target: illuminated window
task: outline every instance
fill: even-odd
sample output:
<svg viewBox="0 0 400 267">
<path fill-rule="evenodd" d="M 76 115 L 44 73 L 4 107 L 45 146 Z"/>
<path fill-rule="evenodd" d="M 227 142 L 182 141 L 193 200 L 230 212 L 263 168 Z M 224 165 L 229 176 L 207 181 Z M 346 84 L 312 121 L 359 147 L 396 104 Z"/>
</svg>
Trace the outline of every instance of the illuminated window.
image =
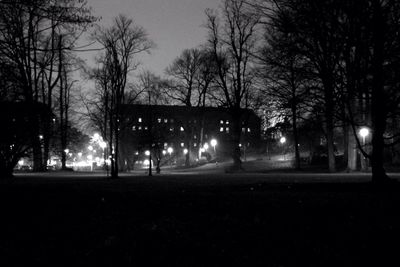
<svg viewBox="0 0 400 267">
<path fill-rule="evenodd" d="M 146 126 L 145 125 L 144 130 L 148 130 L 148 127 Z"/>
<path fill-rule="evenodd" d="M 164 143 L 164 148 L 168 146 L 168 143 Z"/>
<path fill-rule="evenodd" d="M 244 133 L 245 132 L 245 128 L 242 128 L 242 132 Z"/>
<path fill-rule="evenodd" d="M 181 125 L 180 130 L 180 131 L 184 131 L 184 129 Z"/>
<path fill-rule="evenodd" d="M 229 120 L 228 121 L 227 119 L 226 124 L 229 124 Z"/>
<path fill-rule="evenodd" d="M 222 127 L 220 127 L 220 132 L 223 132 L 224 130 L 224 128 Z"/>
<path fill-rule="evenodd" d="M 161 123 L 162 120 L 163 119 L 159 118 L 157 119 L 158 123 Z"/>
<path fill-rule="evenodd" d="M 197 139 L 197 135 L 194 135 L 194 139 Z"/>
<path fill-rule="evenodd" d="M 138 118 L 138 122 L 142 122 L 142 118 Z"/>
<path fill-rule="evenodd" d="M 171 132 L 173 132 L 174 130 L 171 126 L 169 130 Z"/>
<path fill-rule="evenodd" d="M 168 119 L 164 119 L 164 123 L 167 123 L 168 121 Z"/>
<path fill-rule="evenodd" d="M 228 134 L 229 132 L 229 127 L 225 127 L 227 128 L 225 129 Z"/>
<path fill-rule="evenodd" d="M 220 124 L 224 124 L 224 121 L 222 120 L 220 120 Z"/>
<path fill-rule="evenodd" d="M 197 147 L 197 143 L 194 143 L 193 146 L 196 147 Z"/>
<path fill-rule="evenodd" d="M 132 129 L 134 131 L 136 131 L 136 126 L 133 126 Z"/>
<path fill-rule="evenodd" d="M 250 128 L 248 128 L 247 131 L 250 132 L 251 132 Z"/>
<path fill-rule="evenodd" d="M 180 147 L 184 147 L 184 143 L 179 144 L 182 146 Z"/>
<path fill-rule="evenodd" d="M 143 129 L 142 128 L 140 125 L 138 128 L 139 131 Z"/>
</svg>

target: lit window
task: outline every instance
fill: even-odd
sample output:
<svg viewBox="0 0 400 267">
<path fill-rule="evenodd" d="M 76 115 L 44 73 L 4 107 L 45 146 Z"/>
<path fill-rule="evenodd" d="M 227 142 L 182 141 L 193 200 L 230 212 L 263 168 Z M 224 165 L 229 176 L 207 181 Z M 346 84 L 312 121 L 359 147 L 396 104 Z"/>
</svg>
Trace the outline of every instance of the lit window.
<svg viewBox="0 0 400 267">
<path fill-rule="evenodd" d="M 136 131 L 136 126 L 133 126 L 132 129 L 134 131 Z"/>
<path fill-rule="evenodd" d="M 197 139 L 197 135 L 194 135 L 194 139 Z"/>
<path fill-rule="evenodd" d="M 142 128 L 140 125 L 138 128 L 139 131 L 143 129 Z"/>
<path fill-rule="evenodd" d="M 224 128 L 222 127 L 220 127 L 220 132 L 223 132 L 224 130 Z"/>
<path fill-rule="evenodd" d="M 163 119 L 159 118 L 157 119 L 158 123 L 161 123 L 162 120 Z"/>
<path fill-rule="evenodd" d="M 228 121 L 227 119 L 226 124 L 229 124 L 229 120 Z"/>
<path fill-rule="evenodd" d="M 142 122 L 142 118 L 138 118 L 138 122 Z"/>
<path fill-rule="evenodd" d="M 229 133 L 229 127 L 226 127 L 226 132 Z"/>
<path fill-rule="evenodd" d="M 168 121 L 168 119 L 164 119 L 164 123 L 167 123 Z"/>
<path fill-rule="evenodd" d="M 164 143 L 164 147 L 167 147 L 168 145 L 168 143 Z"/>
<path fill-rule="evenodd" d="M 184 147 L 184 143 L 179 144 L 182 146 L 180 147 Z"/>
<path fill-rule="evenodd" d="M 194 143 L 193 146 L 196 147 L 197 147 L 197 143 Z"/>
<path fill-rule="evenodd" d="M 242 128 L 242 132 L 245 132 L 245 128 Z"/>
<path fill-rule="evenodd" d="M 220 120 L 220 124 L 224 124 L 224 121 L 222 120 Z"/>
<path fill-rule="evenodd" d="M 146 126 L 145 125 L 144 130 L 148 130 L 148 127 Z"/>
<path fill-rule="evenodd" d="M 173 132 L 174 130 L 171 126 L 169 130 L 171 132 Z"/>
<path fill-rule="evenodd" d="M 250 132 L 251 132 L 250 128 L 248 128 L 247 131 Z"/>
<path fill-rule="evenodd" d="M 180 130 L 180 131 L 184 131 L 184 129 L 181 125 Z"/>
</svg>

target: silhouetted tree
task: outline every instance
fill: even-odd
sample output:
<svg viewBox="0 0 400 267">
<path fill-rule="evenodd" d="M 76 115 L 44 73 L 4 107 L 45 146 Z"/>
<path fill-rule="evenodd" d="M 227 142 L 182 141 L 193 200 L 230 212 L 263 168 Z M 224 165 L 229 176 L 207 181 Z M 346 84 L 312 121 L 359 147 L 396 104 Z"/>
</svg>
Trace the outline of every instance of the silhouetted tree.
<svg viewBox="0 0 400 267">
<path fill-rule="evenodd" d="M 101 62 L 102 84 L 105 91 L 104 97 L 107 97 L 106 110 L 108 117 L 108 121 L 107 125 L 108 131 L 108 136 L 107 140 L 109 145 L 109 149 L 111 153 L 111 178 L 118 178 L 118 166 L 119 138 L 121 115 L 121 106 L 125 100 L 127 83 L 130 73 L 135 70 L 138 64 L 137 59 L 138 54 L 149 51 L 154 45 L 148 38 L 145 30 L 141 27 L 134 24 L 132 20 L 122 15 L 121 15 L 114 20 L 114 24 L 108 28 L 101 28 L 96 31 L 93 38 L 103 46 L 105 51 Z"/>
<path fill-rule="evenodd" d="M 253 70 L 251 60 L 256 48 L 257 35 L 256 34 L 256 29 L 259 22 L 259 16 L 249 10 L 244 0 L 224 0 L 220 15 L 216 11 L 210 10 L 206 10 L 207 22 L 206 26 L 209 32 L 207 45 L 213 57 L 216 68 L 216 82 L 218 90 L 214 94 L 214 98 L 230 110 L 232 117 L 232 138 L 231 142 L 232 146 L 232 156 L 234 163 L 234 168 L 241 169 L 240 148 L 242 107 L 246 108 L 248 104 L 247 100 L 250 93 L 251 83 L 253 76 Z"/>
<path fill-rule="evenodd" d="M 0 1 L 0 7 L 2 11 L 0 15 L 0 55 L 16 71 L 18 79 L 17 85 L 21 96 L 28 105 L 38 103 L 46 104 L 52 110 L 53 89 L 57 86 L 61 71 L 60 66 L 59 50 L 73 50 L 81 31 L 95 20 L 90 14 L 86 1 L 74 0 L 64 0 L 60 1 L 50 0 L 31 0 L 27 1 Z M 39 137 L 40 128 L 49 129 L 51 121 L 44 121 L 42 125 L 38 122 L 33 124 L 31 141 L 33 148 L 34 170 L 44 170 L 47 162 L 47 155 L 42 152 L 42 141 Z M 42 134 L 45 151 L 48 151 L 49 137 L 49 132 L 45 130 Z M 60 36 L 65 36 L 68 41 L 62 44 Z"/>
</svg>

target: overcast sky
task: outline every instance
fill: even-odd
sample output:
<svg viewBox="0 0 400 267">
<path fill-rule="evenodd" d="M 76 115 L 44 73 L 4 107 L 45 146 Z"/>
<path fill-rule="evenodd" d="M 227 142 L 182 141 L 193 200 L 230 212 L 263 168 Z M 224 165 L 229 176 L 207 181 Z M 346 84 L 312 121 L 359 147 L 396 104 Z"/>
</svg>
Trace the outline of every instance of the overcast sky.
<svg viewBox="0 0 400 267">
<path fill-rule="evenodd" d="M 194 47 L 204 42 L 206 37 L 206 30 L 202 26 L 206 20 L 204 12 L 205 8 L 217 8 L 219 4 L 220 0 L 88 0 L 88 4 L 93 8 L 94 15 L 102 17 L 100 25 L 110 25 L 114 17 L 118 16 L 118 14 L 124 14 L 133 19 L 136 24 L 140 25 L 146 29 L 150 38 L 156 43 L 157 47 L 150 55 L 143 58 L 141 68 L 148 69 L 160 75 L 164 73 L 165 68 L 180 54 L 183 49 Z M 94 56 L 90 56 L 87 60 L 92 60 Z"/>
</svg>

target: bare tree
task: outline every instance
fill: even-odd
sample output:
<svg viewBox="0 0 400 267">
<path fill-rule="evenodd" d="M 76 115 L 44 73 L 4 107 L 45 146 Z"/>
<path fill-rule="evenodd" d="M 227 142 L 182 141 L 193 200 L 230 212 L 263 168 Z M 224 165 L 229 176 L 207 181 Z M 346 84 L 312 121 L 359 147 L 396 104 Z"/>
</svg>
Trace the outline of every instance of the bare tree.
<svg viewBox="0 0 400 267">
<path fill-rule="evenodd" d="M 206 26 L 209 32 L 208 42 L 208 46 L 213 56 L 217 71 L 217 77 L 216 81 L 219 90 L 214 95 L 216 100 L 220 102 L 223 106 L 228 107 L 232 116 L 232 156 L 234 163 L 234 168 L 241 169 L 240 149 L 239 145 L 241 136 L 241 126 L 242 108 L 247 107 L 253 75 L 252 74 L 252 56 L 255 52 L 256 48 L 256 28 L 260 21 L 260 17 L 256 14 L 250 11 L 244 0 L 225 0 L 220 14 L 212 10 L 206 10 L 207 22 Z"/>
<path fill-rule="evenodd" d="M 60 1 L 50 0 L 32 0 L 30 1 L 4 1 L 0 2 L 1 11 L 0 18 L 0 55 L 6 59 L 17 71 L 19 79 L 17 84 L 24 102 L 28 104 L 44 103 L 52 110 L 53 89 L 57 86 L 61 71 L 60 66 L 59 50 L 72 50 L 82 30 L 95 20 L 90 14 L 86 1 L 75 0 L 71 1 L 64 0 Z M 48 129 L 51 122 L 47 121 L 42 125 L 38 123 L 33 123 L 31 142 L 33 148 L 34 170 L 44 170 L 47 162 L 47 154 L 42 152 L 41 138 L 44 138 L 44 151 L 48 151 L 49 135 Z M 69 42 L 65 42 L 66 45 L 61 45 L 61 35 L 68 37 Z"/>
<path fill-rule="evenodd" d="M 108 92 L 104 95 L 107 97 L 106 111 L 108 114 L 108 137 L 109 149 L 111 152 L 111 178 L 118 178 L 118 166 L 119 138 L 121 115 L 121 105 L 125 102 L 126 90 L 129 74 L 138 67 L 137 55 L 144 52 L 148 52 L 154 46 L 153 42 L 148 39 L 146 31 L 141 27 L 134 24 L 133 20 L 121 15 L 114 19 L 114 24 L 108 28 L 100 28 L 94 33 L 93 38 L 99 42 L 104 47 L 104 51 L 101 69 L 105 78 L 102 83 L 107 87 L 102 88 Z"/>
</svg>

